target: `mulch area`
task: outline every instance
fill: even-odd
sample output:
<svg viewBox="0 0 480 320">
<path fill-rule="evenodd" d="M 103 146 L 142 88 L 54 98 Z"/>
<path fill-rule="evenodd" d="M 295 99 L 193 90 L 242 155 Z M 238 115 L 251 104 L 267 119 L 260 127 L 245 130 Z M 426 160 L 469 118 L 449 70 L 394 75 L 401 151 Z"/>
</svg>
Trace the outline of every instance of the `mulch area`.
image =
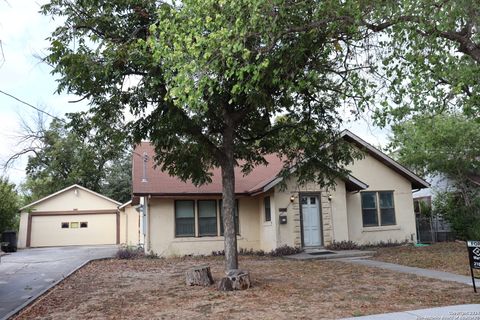
<svg viewBox="0 0 480 320">
<path fill-rule="evenodd" d="M 64 281 L 20 314 L 15 319 L 137 319 L 141 318 L 158 319 L 224 319 L 330 319 L 457 304 L 480 303 L 480 294 L 475 295 L 471 287 L 378 269 L 330 261 L 294 261 L 278 258 L 256 257 L 240 257 L 240 267 L 250 271 L 253 287 L 245 291 L 229 292 L 218 292 L 215 287 L 186 287 L 184 275 L 185 271 L 193 266 L 209 264 L 216 281 L 223 276 L 223 257 L 205 257 L 200 258 L 149 259 L 121 260 L 113 259 L 92 262 Z"/>
</svg>

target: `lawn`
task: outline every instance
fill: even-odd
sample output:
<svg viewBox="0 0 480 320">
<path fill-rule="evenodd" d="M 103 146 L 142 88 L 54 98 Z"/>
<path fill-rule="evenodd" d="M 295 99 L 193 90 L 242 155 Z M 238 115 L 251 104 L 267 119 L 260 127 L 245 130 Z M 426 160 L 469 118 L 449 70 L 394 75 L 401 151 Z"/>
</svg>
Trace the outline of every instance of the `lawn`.
<svg viewBox="0 0 480 320">
<path fill-rule="evenodd" d="M 240 265 L 251 272 L 253 287 L 249 290 L 233 292 L 218 292 L 215 287 L 187 287 L 184 283 L 184 272 L 191 266 L 205 264 L 211 265 L 213 276 L 217 280 L 222 276 L 223 262 L 221 257 L 196 258 L 118 260 L 114 259 L 92 262 L 71 276 L 19 315 L 16 319 L 86 319 L 90 318 L 125 319 L 151 318 L 162 319 L 274 319 L 328 319 L 465 303 L 480 303 L 480 295 L 474 295 L 471 287 L 378 269 L 331 261 L 294 261 L 278 258 L 241 257 Z"/>
<path fill-rule="evenodd" d="M 470 272 L 466 244 L 462 242 L 444 242 L 422 247 L 406 246 L 383 248 L 375 248 L 376 252 L 374 259 L 377 260 L 410 266 L 436 270 L 454 273 L 462 275 L 470 276 Z"/>
</svg>

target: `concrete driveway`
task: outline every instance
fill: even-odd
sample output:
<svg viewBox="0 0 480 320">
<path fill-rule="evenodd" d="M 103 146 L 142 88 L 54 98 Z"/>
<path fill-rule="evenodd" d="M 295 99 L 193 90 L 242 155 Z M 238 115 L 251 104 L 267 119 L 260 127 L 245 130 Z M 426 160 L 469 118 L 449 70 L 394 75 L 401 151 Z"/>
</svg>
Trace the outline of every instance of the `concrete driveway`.
<svg viewBox="0 0 480 320">
<path fill-rule="evenodd" d="M 28 249 L 20 250 L 17 252 L 2 256 L 0 264 L 0 319 L 6 319 L 23 306 L 40 295 L 53 285 L 87 262 L 93 259 L 113 257 L 118 249 L 118 246 L 72 246 L 70 247 L 59 247 Z"/>
</svg>

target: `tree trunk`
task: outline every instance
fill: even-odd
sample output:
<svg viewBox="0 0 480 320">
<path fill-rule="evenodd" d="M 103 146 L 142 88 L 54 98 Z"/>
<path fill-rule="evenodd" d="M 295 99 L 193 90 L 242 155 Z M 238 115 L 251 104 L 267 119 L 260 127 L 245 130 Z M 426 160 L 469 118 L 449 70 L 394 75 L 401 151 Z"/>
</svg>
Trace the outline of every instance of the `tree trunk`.
<svg viewBox="0 0 480 320">
<path fill-rule="evenodd" d="M 199 266 L 186 271 L 186 284 L 192 286 L 196 285 L 201 286 L 208 286 L 214 283 L 214 281 L 209 266 Z"/>
<path fill-rule="evenodd" d="M 234 216 L 235 200 L 235 176 L 234 171 L 235 163 L 233 143 L 233 134 L 234 128 L 230 118 L 230 121 L 226 121 L 227 124 L 223 136 L 223 144 L 224 160 L 221 164 L 222 182 L 222 209 L 223 215 L 224 237 L 225 259 L 225 265 L 226 271 L 238 269 L 238 264 L 237 241 Z"/>
<path fill-rule="evenodd" d="M 218 290 L 222 291 L 245 290 L 250 288 L 251 284 L 249 272 L 236 269 L 237 270 L 231 270 L 227 273 L 226 277 L 222 278 L 218 285 Z"/>
</svg>

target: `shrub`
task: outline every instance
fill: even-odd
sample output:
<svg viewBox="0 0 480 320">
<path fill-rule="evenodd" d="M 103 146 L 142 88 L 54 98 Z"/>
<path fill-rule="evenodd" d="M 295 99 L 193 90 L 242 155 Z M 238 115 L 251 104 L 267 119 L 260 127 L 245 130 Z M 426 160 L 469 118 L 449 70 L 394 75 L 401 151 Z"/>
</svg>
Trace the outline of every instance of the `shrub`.
<svg viewBox="0 0 480 320">
<path fill-rule="evenodd" d="M 217 251 L 212 251 L 212 254 L 210 255 L 215 256 L 224 256 L 225 254 L 224 250 L 221 250 Z"/>
<path fill-rule="evenodd" d="M 124 247 L 119 249 L 116 254 L 117 259 L 133 259 L 138 258 L 144 255 L 143 250 L 142 252 L 141 248 L 128 247 Z"/>
<path fill-rule="evenodd" d="M 145 255 L 145 258 L 150 259 L 159 259 L 160 257 L 160 256 L 152 251 L 149 252 L 149 253 Z"/>
<path fill-rule="evenodd" d="M 268 256 L 277 257 L 295 254 L 302 252 L 303 250 L 297 247 L 292 247 L 285 245 L 283 246 L 275 249 L 269 252 L 268 253 L 263 250 L 255 250 L 251 248 L 250 249 L 240 248 L 239 252 L 239 255 L 246 256 Z M 225 254 L 224 250 L 219 250 L 221 251 L 212 251 L 211 255 L 214 256 L 224 256 Z"/>
<path fill-rule="evenodd" d="M 333 243 L 325 247 L 326 249 L 331 250 L 353 250 L 357 250 L 361 247 L 354 242 L 349 240 L 350 241 L 343 240 L 343 241 L 336 242 L 338 241 L 333 241 Z"/>
<path fill-rule="evenodd" d="M 273 250 L 269 253 L 270 256 L 277 257 L 285 256 L 290 255 L 297 254 L 303 251 L 301 248 L 297 247 L 292 247 L 285 245 L 284 246 L 277 248 Z"/>
<path fill-rule="evenodd" d="M 359 248 L 361 249 L 376 248 L 380 248 L 395 247 L 408 245 L 412 244 L 407 240 L 403 241 L 395 241 L 389 240 L 387 241 L 381 241 L 373 243 L 368 243 L 360 246 Z"/>
<path fill-rule="evenodd" d="M 266 255 L 265 251 L 261 250 L 248 249 L 240 248 L 239 253 L 239 255 L 248 256 L 264 256 Z"/>
<path fill-rule="evenodd" d="M 480 191 L 476 189 L 464 194 L 457 192 L 452 192 L 438 193 L 434 201 L 435 213 L 444 217 L 450 224 L 458 239 L 465 240 L 480 239 Z"/>
</svg>

